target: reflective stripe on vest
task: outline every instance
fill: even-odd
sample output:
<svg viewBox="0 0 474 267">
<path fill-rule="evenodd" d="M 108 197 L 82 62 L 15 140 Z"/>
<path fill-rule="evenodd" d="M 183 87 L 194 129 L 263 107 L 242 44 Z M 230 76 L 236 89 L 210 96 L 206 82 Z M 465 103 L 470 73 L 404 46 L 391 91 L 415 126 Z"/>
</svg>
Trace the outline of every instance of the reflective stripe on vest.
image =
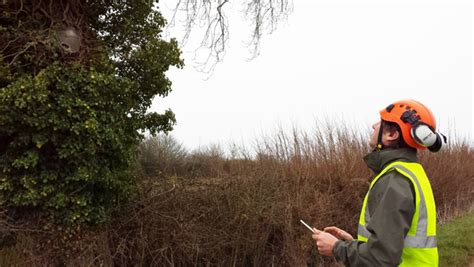
<svg viewBox="0 0 474 267">
<path fill-rule="evenodd" d="M 366 227 L 370 222 L 371 217 L 368 208 L 367 202 L 370 191 L 379 178 L 383 176 L 387 172 L 396 170 L 410 180 L 415 190 L 416 206 L 412 222 L 404 242 L 404 247 L 402 257 L 402 265 L 411 266 L 438 266 L 438 257 L 436 241 L 436 211 L 435 204 L 430 184 L 423 169 L 420 164 L 416 163 L 394 162 L 383 169 L 374 179 L 371 184 L 368 192 L 365 196 L 359 220 L 358 236 L 358 240 L 367 242 L 371 234 Z"/>
</svg>

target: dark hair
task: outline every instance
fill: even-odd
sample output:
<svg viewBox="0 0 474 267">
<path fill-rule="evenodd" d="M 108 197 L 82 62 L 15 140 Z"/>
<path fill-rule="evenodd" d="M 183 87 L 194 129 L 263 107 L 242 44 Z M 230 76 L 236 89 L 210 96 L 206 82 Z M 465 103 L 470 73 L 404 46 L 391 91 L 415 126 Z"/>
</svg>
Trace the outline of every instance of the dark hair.
<svg viewBox="0 0 474 267">
<path fill-rule="evenodd" d="M 386 121 L 384 119 L 383 124 L 383 131 L 386 132 L 392 132 L 390 133 L 397 131 L 399 132 L 399 137 L 397 140 L 393 141 L 389 144 L 384 147 L 388 148 L 396 149 L 401 148 L 410 148 L 410 146 L 404 141 L 401 129 L 397 123 Z"/>
</svg>

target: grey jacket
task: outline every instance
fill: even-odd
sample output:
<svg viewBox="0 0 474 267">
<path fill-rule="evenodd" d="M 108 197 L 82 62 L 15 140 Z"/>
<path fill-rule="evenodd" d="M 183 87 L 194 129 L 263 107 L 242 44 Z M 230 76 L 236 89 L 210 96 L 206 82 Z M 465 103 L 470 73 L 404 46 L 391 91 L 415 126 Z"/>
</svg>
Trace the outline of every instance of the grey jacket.
<svg viewBox="0 0 474 267">
<path fill-rule="evenodd" d="M 411 182 L 404 176 L 396 171 L 392 171 L 384 174 L 374 185 L 370 192 L 367 203 L 371 219 L 366 228 L 371 234 L 367 242 L 356 241 L 338 241 L 335 246 L 333 252 L 337 260 L 343 261 L 346 266 L 397 266 L 400 264 L 405 237 L 410 227 L 413 216 L 415 212 L 415 191 Z M 376 175 L 381 172 L 386 165 L 394 161 L 413 162 L 418 162 L 415 149 L 403 148 L 401 149 L 389 149 L 370 153 L 364 159 L 369 168 L 373 170 Z"/>
</svg>

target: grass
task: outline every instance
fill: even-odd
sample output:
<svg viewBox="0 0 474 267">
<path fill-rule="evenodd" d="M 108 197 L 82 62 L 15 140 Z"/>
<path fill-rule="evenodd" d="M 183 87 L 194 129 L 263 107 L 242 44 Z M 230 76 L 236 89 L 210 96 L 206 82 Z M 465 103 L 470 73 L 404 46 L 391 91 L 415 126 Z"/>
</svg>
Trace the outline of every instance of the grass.
<svg viewBox="0 0 474 267">
<path fill-rule="evenodd" d="M 444 225 L 438 225 L 438 246 L 440 257 L 440 266 L 469 266 L 470 263 L 474 262 L 474 210 L 471 210 L 470 212 Z"/>
</svg>

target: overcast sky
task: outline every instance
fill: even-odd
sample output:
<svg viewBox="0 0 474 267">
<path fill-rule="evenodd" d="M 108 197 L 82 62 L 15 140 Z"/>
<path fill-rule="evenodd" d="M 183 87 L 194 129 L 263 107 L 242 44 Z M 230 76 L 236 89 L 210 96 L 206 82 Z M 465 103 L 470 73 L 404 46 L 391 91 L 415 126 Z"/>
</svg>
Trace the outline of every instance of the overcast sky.
<svg viewBox="0 0 474 267">
<path fill-rule="evenodd" d="M 315 119 L 327 116 L 342 124 L 341 116 L 365 129 L 379 119 L 378 111 L 394 101 L 409 98 L 419 100 L 430 108 L 437 118 L 441 131 L 451 128 L 463 136 L 469 136 L 473 141 L 473 70 L 472 66 L 473 6 L 471 1 L 336 1 L 295 1 L 294 10 L 272 35 L 264 36 L 261 45 L 261 54 L 255 59 L 248 61 L 250 54 L 244 43 L 249 40 L 250 30 L 239 11 L 242 7 L 233 3 L 227 11 L 230 21 L 230 41 L 224 61 L 218 64 L 210 78 L 194 69 L 193 52 L 197 42 L 190 41 L 182 49 L 186 67 L 182 69 L 172 69 L 167 74 L 173 84 L 173 90 L 168 97 L 155 99 L 151 110 L 160 112 L 170 107 L 176 114 L 177 124 L 172 134 L 189 149 L 216 143 L 225 145 L 230 142 L 245 143 L 253 141 L 264 133 L 270 133 L 280 125 L 291 128 L 292 124 L 307 131 L 314 127 Z M 179 28 L 170 29 L 170 34 L 179 38 L 183 35 Z"/>
</svg>

